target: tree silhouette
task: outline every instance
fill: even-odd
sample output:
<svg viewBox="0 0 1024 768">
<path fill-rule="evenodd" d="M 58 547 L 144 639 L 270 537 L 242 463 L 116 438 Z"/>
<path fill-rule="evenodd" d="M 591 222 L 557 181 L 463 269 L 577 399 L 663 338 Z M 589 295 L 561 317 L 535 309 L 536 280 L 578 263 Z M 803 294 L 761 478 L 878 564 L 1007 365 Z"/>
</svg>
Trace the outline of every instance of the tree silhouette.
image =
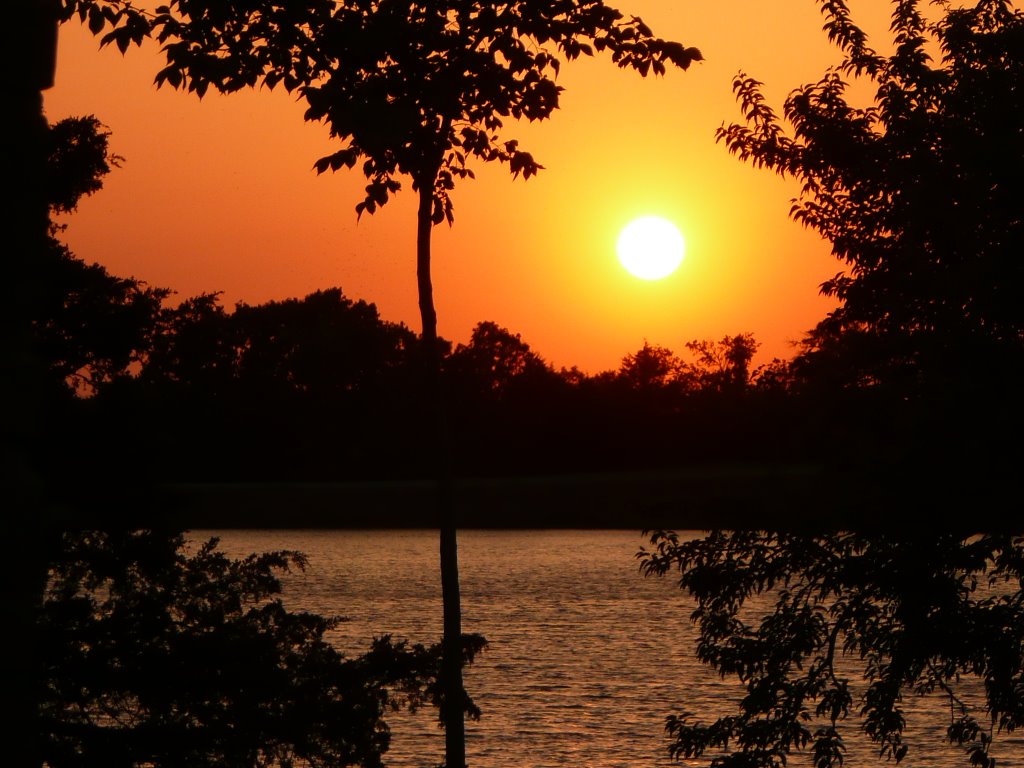
<svg viewBox="0 0 1024 768">
<path fill-rule="evenodd" d="M 973 380 L 995 386 L 1020 364 L 1024 343 L 1019 295 L 1024 284 L 1024 217 L 1020 216 L 1024 189 L 1024 57 L 1021 53 L 1024 15 L 1006 0 L 981 0 L 963 7 L 939 4 L 938 19 L 931 21 L 918 0 L 893 2 L 892 24 L 894 52 L 886 57 L 875 52 L 841 0 L 820 2 L 829 39 L 838 44 L 845 57 L 818 82 L 798 88 L 785 101 L 783 115 L 794 131 L 791 137 L 760 91 L 761 83 L 741 73 L 733 83 L 747 123 L 721 127 L 717 137 L 738 157 L 801 181 L 803 193 L 793 203 L 791 217 L 822 234 L 849 268 L 822 284 L 823 293 L 841 299 L 842 305 L 818 326 L 806 342 L 805 359 L 810 368 L 818 357 L 824 373 L 854 386 L 884 383 L 906 392 L 966 386 Z M 856 107 L 847 93 L 850 77 L 875 85 L 873 104 Z"/>
<path fill-rule="evenodd" d="M 46 129 L 47 160 L 42 181 L 50 217 L 49 233 L 41 247 L 25 263 L 20 292 L 25 306 L 24 315 L 30 326 L 30 348 L 34 364 L 46 374 L 48 385 L 64 386 L 75 392 L 92 393 L 99 385 L 126 374 L 130 364 L 139 363 L 149 349 L 158 330 L 160 308 L 169 291 L 148 286 L 137 279 L 115 277 L 99 264 L 87 264 L 74 256 L 56 237 L 62 228 L 53 222 L 53 214 L 74 212 L 81 198 L 102 189 L 103 179 L 123 159 L 109 151 L 109 131 L 93 116 L 62 119 Z"/>
<path fill-rule="evenodd" d="M 123 158 L 111 152 L 109 145 L 110 131 L 93 115 L 82 117 L 65 118 L 48 127 L 46 144 L 47 152 L 46 170 L 43 180 L 45 186 L 47 202 L 51 213 L 71 213 L 75 211 L 81 198 L 99 191 L 102 187 L 104 177 L 115 167 L 119 166 Z M 51 230 L 56 227 L 51 219 Z"/>
<path fill-rule="evenodd" d="M 556 375 L 520 336 L 490 321 L 484 321 L 477 324 L 473 330 L 468 344 L 459 344 L 445 361 L 445 372 L 465 381 L 465 386 L 478 395 L 489 395 L 498 399 L 519 381 L 549 377 Z"/>
<path fill-rule="evenodd" d="M 239 303 L 231 317 L 236 339 L 238 377 L 256 383 L 261 380 L 313 395 L 325 401 L 330 395 L 371 396 L 384 386 L 383 380 L 390 371 L 405 367 L 406 359 L 415 345 L 413 334 L 403 325 L 382 322 L 375 305 L 346 298 L 338 288 L 313 292 L 302 299 L 287 299 L 254 306 Z"/>
<path fill-rule="evenodd" d="M 947 701 L 946 739 L 964 749 L 967 765 L 994 768 L 1000 737 L 1024 725 L 1024 537 L 1007 535 L 962 536 L 948 533 L 843 533 L 810 535 L 751 531 L 719 532 L 689 540 L 670 531 L 655 531 L 651 537 L 652 549 L 638 553 L 645 575 L 678 574 L 680 587 L 697 602 L 692 618 L 699 630 L 698 660 L 743 683 L 746 692 L 734 711 L 707 724 L 688 712 L 668 718 L 672 757 L 688 760 L 719 752 L 710 763 L 721 768 L 783 767 L 794 753 L 809 749 L 816 768 L 842 765 L 850 719 L 860 718 L 859 727 L 886 758 L 900 762 L 910 750 L 902 736 L 908 717 L 902 705 L 904 696 L 939 695 Z M 973 681 L 983 693 L 983 706 L 972 705 L 964 693 Z"/>
<path fill-rule="evenodd" d="M 225 396 L 237 374 L 240 341 L 232 323 L 232 318 L 220 303 L 218 293 L 208 293 L 184 299 L 176 307 L 164 307 L 161 314 L 161 332 L 157 335 L 138 376 L 140 382 L 154 386 L 178 386 L 200 392 L 205 396 L 216 399 Z"/>
<path fill-rule="evenodd" d="M 475 325 L 468 344 L 459 344 L 442 360 L 446 394 L 452 404 L 450 411 L 453 460 L 463 474 L 517 474 L 550 470 L 553 464 L 569 461 L 566 429 L 571 387 L 561 374 L 557 372 L 518 335 L 491 321 L 484 321 Z M 561 463 L 564 472 L 568 463 Z"/>
<path fill-rule="evenodd" d="M 759 345 L 752 334 L 738 334 L 734 336 L 726 336 L 717 342 L 706 340 L 695 340 L 687 343 L 686 347 L 695 357 L 695 362 L 687 365 L 686 375 L 690 378 L 692 387 L 698 390 L 735 393 L 741 391 L 749 385 L 751 377 L 750 363 Z"/>
<path fill-rule="evenodd" d="M 560 87 L 554 82 L 562 61 L 606 51 L 618 66 L 662 75 L 670 64 L 684 69 L 702 56 L 697 49 L 657 38 L 638 17 L 626 17 L 600 0 L 511 0 L 502 3 L 425 0 L 412 2 L 336 0 L 265 0 L 209 3 L 202 0 L 169 0 L 152 21 L 153 34 L 163 44 L 168 63 L 156 80 L 204 95 L 211 87 L 225 93 L 259 85 L 296 91 L 307 102 L 306 120 L 323 121 L 344 147 L 315 163 L 318 172 L 354 167 L 358 161 L 369 183 L 356 211 L 373 213 L 401 188 L 399 177 L 408 177 L 418 196 L 416 266 L 424 354 L 425 390 L 437 413 L 437 427 L 420 441 L 423 453 L 444 462 L 449 454 L 440 391 L 440 364 L 431 277 L 431 235 L 433 226 L 454 220 L 451 193 L 457 180 L 473 176 L 472 162 L 507 162 L 512 175 L 528 178 L 543 167 L 515 141 L 503 135 L 504 119 L 546 119 L 558 106 Z M 450 468 L 438 468 L 446 679 L 450 686 L 445 716 L 447 768 L 465 766 L 464 726 L 458 701 L 464 696 L 458 650 L 461 626 L 456 533 L 447 498 Z M 111 26 L 103 40 L 125 49 L 144 35 L 147 18 L 129 6 L 108 0 L 64 0 L 65 17 L 77 12 L 96 34 Z"/>
<path fill-rule="evenodd" d="M 244 765 L 379 766 L 390 741 L 384 713 L 400 705 L 418 706 L 437 697 L 439 650 L 378 639 L 366 655 L 345 659 L 323 637 L 338 620 L 285 609 L 278 596 L 281 590 L 279 574 L 306 564 L 301 554 L 286 551 L 265 553 L 234 561 L 218 550 L 216 538 L 187 549 L 183 537 L 150 530 L 116 533 L 85 532 L 65 533 L 50 565 L 49 582 L 39 618 L 40 655 L 44 672 L 40 728 L 42 761 L 53 768 L 91 764 L 178 766 Z M 476 636 L 464 648 L 469 659 L 482 647 Z"/>
<path fill-rule="evenodd" d="M 649 344 L 646 339 L 643 345 L 637 352 L 624 356 L 617 374 L 630 388 L 649 395 L 656 390 L 663 390 L 678 381 L 684 365 L 669 348 Z"/>
<path fill-rule="evenodd" d="M 138 280 L 113 276 L 99 264 L 88 264 L 77 258 L 61 243 L 51 239 L 48 249 L 35 259 L 36 279 L 30 284 L 31 296 L 32 350 L 40 364 L 48 370 L 50 383 L 83 394 L 94 393 L 99 386 L 128 375 L 130 366 L 141 361 L 150 349 L 158 332 L 161 306 L 170 291 L 151 287 Z"/>
</svg>

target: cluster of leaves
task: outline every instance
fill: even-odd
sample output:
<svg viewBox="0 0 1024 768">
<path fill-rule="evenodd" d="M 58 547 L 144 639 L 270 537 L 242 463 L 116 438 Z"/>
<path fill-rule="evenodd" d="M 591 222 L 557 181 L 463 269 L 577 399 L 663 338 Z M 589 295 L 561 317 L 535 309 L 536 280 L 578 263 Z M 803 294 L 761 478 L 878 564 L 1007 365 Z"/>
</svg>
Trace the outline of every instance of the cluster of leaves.
<svg viewBox="0 0 1024 768">
<path fill-rule="evenodd" d="M 151 349 L 157 335 L 158 319 L 170 290 L 150 287 L 138 280 L 111 276 L 103 267 L 76 260 L 67 247 L 56 239 L 62 228 L 51 217 L 50 232 L 43 248 L 26 264 L 23 285 L 32 330 L 34 355 L 39 366 L 48 369 L 51 385 L 84 394 L 95 392 L 97 387 L 110 382 L 141 362 L 145 350 Z M 80 199 L 101 189 L 104 177 L 124 159 L 109 150 L 110 132 L 92 115 L 84 117 L 64 119 L 48 127 L 44 190 L 51 215 L 75 212 Z"/>
<path fill-rule="evenodd" d="M 76 17 L 95 35 L 102 35 L 101 39 L 102 45 L 115 44 L 123 54 L 132 45 L 140 45 L 151 35 L 152 15 L 140 8 L 136 8 L 129 0 L 59 0 L 58 20 L 63 22 Z"/>
<path fill-rule="evenodd" d="M 90 115 L 85 117 L 66 118 L 49 127 L 47 138 L 47 163 L 45 185 L 49 206 L 53 212 L 65 214 L 74 212 L 80 199 L 101 189 L 103 178 L 123 161 L 122 157 L 112 153 L 109 148 L 110 131 L 94 116 Z"/>
<path fill-rule="evenodd" d="M 93 394 L 99 388 L 120 378 L 142 363 L 146 354 L 156 342 L 164 303 L 171 291 L 151 287 L 140 281 L 112 276 L 100 264 L 89 265 L 73 257 L 63 244 L 51 239 L 46 251 L 37 255 L 32 267 L 38 278 L 29 282 L 33 351 L 48 373 L 50 384 L 55 390 L 64 387 L 77 394 Z"/>
<path fill-rule="evenodd" d="M 125 3 L 108 0 L 63 0 L 65 19 L 77 13 L 106 44 L 113 43 L 122 49 L 150 34 L 162 44 L 168 63 L 156 80 L 203 95 L 210 89 L 229 92 L 260 85 L 296 91 L 307 103 L 306 120 L 324 122 L 344 147 L 314 164 L 319 172 L 353 167 L 360 159 L 369 184 L 356 212 L 372 213 L 400 189 L 399 176 L 411 177 L 414 188 L 431 191 L 433 224 L 454 220 L 450 194 L 458 179 L 472 177 L 471 160 L 507 162 L 514 176 L 530 177 L 543 167 L 513 139 L 501 137 L 505 118 L 547 119 L 557 107 L 561 87 L 554 83 L 562 61 L 606 51 L 618 66 L 663 75 L 668 64 L 684 69 L 702 57 L 697 49 L 657 38 L 638 17 L 628 17 L 598 0 L 512 0 L 500 3 L 444 2 L 378 2 L 318 0 L 207 3 L 201 0 L 171 0 L 149 17 Z"/>
<path fill-rule="evenodd" d="M 821 1 L 827 36 L 842 49 L 845 59 L 818 82 L 795 89 L 784 102 L 784 118 L 793 128 L 790 137 L 761 92 L 761 82 L 740 73 L 733 85 L 747 123 L 723 126 L 716 136 L 739 158 L 800 180 L 803 191 L 792 207 L 793 218 L 820 233 L 850 269 L 825 282 L 821 290 L 843 302 L 808 338 L 804 357 L 844 360 L 853 386 L 934 376 L 941 387 L 962 376 L 965 365 L 975 371 L 1015 362 L 1024 350 L 1024 329 L 1017 295 L 1024 284 L 1024 270 L 1018 257 L 1024 245 L 1024 219 L 1021 215 L 1024 172 L 1024 55 L 1024 15 L 1005 0 L 985 0 L 962 7 L 942 3 L 938 20 L 929 20 L 918 0 L 895 1 L 892 19 L 894 53 L 886 57 L 875 52 L 841 0 Z M 864 108 L 853 105 L 848 96 L 848 77 L 876 85 L 874 103 Z M 934 49 L 942 54 L 936 64 L 929 54 Z"/>
<path fill-rule="evenodd" d="M 189 550 L 182 536 L 150 531 L 65 533 L 50 565 L 49 580 L 39 619 L 39 657 L 43 666 L 40 737 L 44 762 L 53 768 L 91 764 L 178 766 L 241 765 L 379 766 L 390 741 L 384 715 L 397 707 L 439 703 L 437 680 L 440 650 L 378 638 L 367 654 L 349 660 L 337 652 L 323 637 L 339 619 L 287 611 L 280 601 L 280 574 L 306 565 L 302 554 L 284 551 L 251 555 L 238 561 L 227 557 L 212 539 Z M 467 662 L 483 647 L 483 638 L 468 635 L 463 646 Z"/>
<path fill-rule="evenodd" d="M 707 724 L 686 713 L 668 718 L 672 756 L 690 759 L 717 752 L 712 766 L 782 767 L 795 752 L 810 749 L 816 768 L 842 765 L 845 748 L 843 727 L 859 714 L 861 730 L 878 746 L 880 755 L 900 762 L 909 751 L 902 737 L 906 720 L 902 697 L 936 693 L 948 698 L 950 719 L 946 732 L 949 741 L 963 747 L 971 766 L 994 767 L 996 736 L 1024 726 L 1024 538 L 1007 535 L 961 536 L 956 535 L 843 533 L 812 535 L 750 531 L 714 534 L 690 540 L 671 531 L 654 531 L 650 549 L 639 552 L 642 572 L 652 577 L 677 572 L 680 587 L 697 603 L 691 618 L 700 630 L 696 656 L 704 663 L 743 683 L 746 691 L 735 712 Z M 976 678 L 984 692 L 984 714 L 972 710 L 960 696 L 963 679 Z"/>
</svg>

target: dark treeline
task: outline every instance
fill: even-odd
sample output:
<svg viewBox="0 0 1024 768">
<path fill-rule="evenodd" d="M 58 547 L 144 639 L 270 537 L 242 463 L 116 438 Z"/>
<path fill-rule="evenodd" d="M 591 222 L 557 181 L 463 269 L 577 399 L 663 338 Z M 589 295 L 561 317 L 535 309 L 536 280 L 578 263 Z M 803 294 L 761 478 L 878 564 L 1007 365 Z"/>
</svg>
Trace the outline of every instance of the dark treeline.
<svg viewBox="0 0 1024 768">
<path fill-rule="evenodd" d="M 421 412 L 417 336 L 404 325 L 382 320 L 373 304 L 349 299 L 336 287 L 301 298 L 225 308 L 215 293 L 171 303 L 169 291 L 110 275 L 99 265 L 86 265 L 54 241 L 51 257 L 50 301 L 39 302 L 34 324 L 38 353 L 46 359 L 55 428 L 88 440 L 91 450 L 69 457 L 77 467 L 94 462 L 162 480 L 324 480 L 411 477 L 418 464 L 413 446 Z M 748 458 L 761 453 L 754 436 L 782 416 L 788 367 L 780 363 L 757 370 L 750 368 L 757 342 L 748 334 L 691 343 L 683 356 L 649 343 L 623 358 L 619 369 L 594 375 L 550 366 L 521 336 L 492 322 L 480 322 L 464 345 L 441 341 L 458 472 L 478 475 L 627 468 L 663 463 Z M 771 447 L 778 457 L 795 456 L 799 446 L 776 435 Z"/>
<path fill-rule="evenodd" d="M 338 287 L 301 298 L 226 308 L 215 293 L 172 303 L 170 291 L 112 275 L 100 266 L 85 264 L 54 239 L 33 321 L 36 349 L 48 373 L 48 440 L 35 446 L 47 463 L 97 478 L 111 473 L 162 481 L 209 481 L 393 479 L 417 477 L 415 438 L 420 417 L 416 335 L 407 326 L 382 320 L 374 304 L 348 299 Z M 457 472 L 468 476 L 655 468 L 707 462 L 913 462 L 956 454 L 959 461 L 994 457 L 967 442 L 981 423 L 1004 430 L 1010 425 L 976 418 L 988 409 L 1007 406 L 1004 398 L 947 401 L 909 396 L 893 387 L 836 386 L 837 370 L 811 345 L 793 359 L 752 366 L 758 343 L 751 333 L 689 342 L 681 353 L 648 342 L 623 358 L 618 368 L 593 375 L 549 365 L 521 336 L 492 322 L 480 322 L 464 345 L 441 341 Z"/>
</svg>

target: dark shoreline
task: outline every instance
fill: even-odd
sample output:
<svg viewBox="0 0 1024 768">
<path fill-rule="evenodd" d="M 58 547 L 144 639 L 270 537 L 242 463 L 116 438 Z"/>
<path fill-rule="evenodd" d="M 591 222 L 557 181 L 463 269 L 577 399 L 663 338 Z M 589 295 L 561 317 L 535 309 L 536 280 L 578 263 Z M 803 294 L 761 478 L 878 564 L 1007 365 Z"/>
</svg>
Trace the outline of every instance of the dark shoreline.
<svg viewBox="0 0 1024 768">
<path fill-rule="evenodd" d="M 876 529 L 1022 530 L 1022 517 L 1014 504 L 1008 505 L 1000 499 L 998 482 L 984 481 L 967 472 L 956 475 L 936 469 L 926 480 L 906 471 L 841 473 L 812 465 L 696 465 L 667 470 L 456 479 L 451 490 L 458 527 L 489 529 L 561 528 L 570 529 L 791 529 L 795 530 Z M 169 483 L 159 489 L 165 499 L 166 523 L 186 528 L 255 529 L 298 529 L 437 528 L 433 513 L 436 485 L 428 480 L 367 482 Z"/>
<path fill-rule="evenodd" d="M 688 527 L 720 527 L 724 524 L 744 525 L 742 510 L 753 500 L 784 493 L 794 493 L 815 483 L 815 469 L 789 466 L 785 469 L 700 467 L 672 470 L 454 479 L 451 493 L 460 528 L 619 528 Z M 165 487 L 175 504 L 190 520 L 198 518 L 218 528 L 437 528 L 431 512 L 437 484 L 424 480 L 406 481 L 330 483 L 283 483 L 173 484 Z"/>
</svg>

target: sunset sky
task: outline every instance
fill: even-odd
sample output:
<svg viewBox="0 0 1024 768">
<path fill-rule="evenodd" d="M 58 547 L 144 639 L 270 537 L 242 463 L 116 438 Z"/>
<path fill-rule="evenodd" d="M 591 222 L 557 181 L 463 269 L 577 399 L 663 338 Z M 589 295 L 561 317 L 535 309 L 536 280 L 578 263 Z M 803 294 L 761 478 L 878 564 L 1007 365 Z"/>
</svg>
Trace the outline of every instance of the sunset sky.
<svg viewBox="0 0 1024 768">
<path fill-rule="evenodd" d="M 612 368 L 646 341 L 684 352 L 685 341 L 750 332 L 763 344 L 757 361 L 792 355 L 791 344 L 828 311 L 832 303 L 818 295 L 818 285 L 840 269 L 824 242 L 787 218 L 796 184 L 743 164 L 713 140 L 718 125 L 740 119 L 730 80 L 740 69 L 761 80 L 776 109 L 789 90 L 819 77 L 840 56 L 821 32 L 822 18 L 813 0 L 736 0 L 725 5 L 674 0 L 612 0 L 609 4 L 642 17 L 658 35 L 700 48 L 707 61 L 658 79 L 620 70 L 605 57 L 563 65 L 561 107 L 548 122 L 507 125 L 506 137 L 515 138 L 547 168 L 534 178 L 513 180 L 504 165 L 476 166 L 477 180 L 463 182 L 455 191 L 455 226 L 434 229 L 434 283 L 441 335 L 465 343 L 474 324 L 489 319 L 517 333 L 555 367 L 576 365 L 590 373 Z M 260 91 L 204 98 L 152 85 L 162 59 L 154 44 L 122 55 L 113 47 L 99 51 L 97 40 L 74 20 L 61 27 L 56 85 L 44 95 L 49 120 L 92 113 L 112 130 L 112 149 L 126 160 L 67 222 L 66 240 L 78 256 L 185 296 L 220 290 L 227 306 L 300 296 L 338 285 L 348 297 L 375 303 L 384 318 L 419 330 L 414 272 L 415 200 L 408 186 L 382 210 L 357 222 L 354 210 L 366 182 L 357 170 L 316 176 L 312 162 L 336 149 L 323 126 L 302 121 L 303 105 L 284 92 Z M 687 240 L 686 259 L 672 276 L 652 283 L 629 276 L 615 258 L 615 238 L 632 218 L 650 213 L 675 221 Z M 850 3 L 855 16 L 884 49 L 890 5 L 879 0 Z"/>
</svg>

